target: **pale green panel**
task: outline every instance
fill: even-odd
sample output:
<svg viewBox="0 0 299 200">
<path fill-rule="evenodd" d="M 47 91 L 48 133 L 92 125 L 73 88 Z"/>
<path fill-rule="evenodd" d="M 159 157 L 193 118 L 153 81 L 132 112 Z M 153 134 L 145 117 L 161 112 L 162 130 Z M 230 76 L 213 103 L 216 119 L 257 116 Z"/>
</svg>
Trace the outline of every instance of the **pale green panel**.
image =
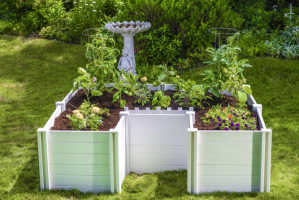
<svg viewBox="0 0 299 200">
<path fill-rule="evenodd" d="M 220 142 L 240 143 L 261 143 L 261 138 L 262 132 L 241 131 L 201 131 L 199 130 L 198 132 L 199 142 L 217 142 L 222 143 Z"/>
<path fill-rule="evenodd" d="M 108 176 L 73 176 L 65 175 L 67 176 L 59 175 L 52 175 L 50 176 L 51 180 L 51 187 L 54 188 L 60 186 L 74 186 L 93 187 L 110 187 L 110 177 Z"/>
<path fill-rule="evenodd" d="M 60 186 L 62 187 L 57 186 L 49 189 L 63 189 L 67 190 L 74 189 L 74 188 L 81 191 L 81 192 L 88 193 L 86 192 L 99 193 L 99 192 L 106 193 L 110 193 L 111 191 L 110 185 L 109 187 L 83 187 L 75 186 L 77 187 L 67 186 Z"/>
<path fill-rule="evenodd" d="M 198 143 L 198 154 L 260 154 L 261 152 L 261 144 L 259 143 L 200 143 L 202 142 Z"/>
<path fill-rule="evenodd" d="M 109 154 L 109 144 L 107 143 L 62 143 L 50 142 L 48 143 L 49 147 L 49 152 L 53 154 L 61 154 L 65 153 L 74 154 L 76 153 L 89 154 L 99 153 L 104 154 Z"/>
<path fill-rule="evenodd" d="M 50 131 L 49 134 L 49 139 L 48 137 L 49 142 L 66 142 L 73 143 L 71 142 L 84 143 L 94 143 L 92 142 L 108 143 L 109 141 L 109 132 L 102 132 L 82 131 Z"/>
<path fill-rule="evenodd" d="M 198 157 L 198 162 L 197 164 L 201 165 L 205 164 L 210 165 L 216 164 L 214 165 L 260 165 L 261 163 L 261 155 L 235 154 L 199 154 Z"/>
<path fill-rule="evenodd" d="M 109 155 L 107 154 L 49 154 L 50 160 L 49 158 L 50 164 L 82 164 L 89 165 L 98 164 L 109 165 Z"/>
<path fill-rule="evenodd" d="M 198 176 L 198 185 L 199 189 L 201 187 L 260 187 L 260 177 L 251 177 L 239 176 L 241 177 L 235 176 Z"/>
<path fill-rule="evenodd" d="M 261 166 L 259 165 L 197 165 L 197 174 L 200 176 L 260 176 Z"/>
<path fill-rule="evenodd" d="M 61 165 L 53 164 L 51 165 L 50 166 L 50 174 L 53 175 L 78 175 L 93 176 L 91 175 L 98 176 L 109 176 L 110 174 L 110 169 L 109 165 Z"/>
</svg>

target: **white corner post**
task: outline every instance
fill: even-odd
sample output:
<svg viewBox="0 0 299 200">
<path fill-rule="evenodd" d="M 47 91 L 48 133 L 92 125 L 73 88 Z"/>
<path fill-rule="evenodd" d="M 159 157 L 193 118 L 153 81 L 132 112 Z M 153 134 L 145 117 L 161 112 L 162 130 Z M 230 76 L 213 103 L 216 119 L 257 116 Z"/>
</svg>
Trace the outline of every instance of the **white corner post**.
<svg viewBox="0 0 299 200">
<path fill-rule="evenodd" d="M 270 185 L 271 167 L 271 155 L 272 137 L 272 130 L 270 129 L 261 129 L 262 133 L 262 149 L 261 168 L 261 175 L 260 192 L 270 192 Z"/>
<path fill-rule="evenodd" d="M 50 189 L 49 169 L 48 153 L 47 136 L 47 130 L 42 128 L 39 128 L 37 131 L 38 150 L 39 162 L 40 183 L 40 190 Z"/>
<path fill-rule="evenodd" d="M 122 35 L 124 39 L 124 49 L 125 49 L 129 50 L 129 54 L 132 61 L 132 70 L 129 70 L 134 74 L 136 74 L 136 63 L 134 53 L 134 43 L 133 36 L 134 38 L 135 34 L 122 34 Z"/>
<path fill-rule="evenodd" d="M 129 174 L 130 171 L 129 166 L 130 168 L 129 162 L 130 164 L 130 150 L 129 146 L 130 148 L 129 137 L 129 116 L 128 118 L 129 114 L 129 110 L 128 107 L 124 107 L 124 111 L 121 111 L 119 115 L 120 119 L 121 119 L 122 116 L 125 116 L 125 147 L 126 153 L 125 151 L 126 159 L 126 175 Z"/>
</svg>

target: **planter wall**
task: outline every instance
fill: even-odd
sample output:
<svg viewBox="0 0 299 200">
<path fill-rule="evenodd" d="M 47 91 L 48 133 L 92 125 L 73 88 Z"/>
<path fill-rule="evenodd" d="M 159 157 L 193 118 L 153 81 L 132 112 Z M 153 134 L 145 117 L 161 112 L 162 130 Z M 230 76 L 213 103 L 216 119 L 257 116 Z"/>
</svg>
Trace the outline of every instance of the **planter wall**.
<svg viewBox="0 0 299 200">
<path fill-rule="evenodd" d="M 191 107 L 188 111 L 180 109 L 154 110 L 148 109 L 144 110 L 129 110 L 125 108 L 120 114 L 120 120 L 115 129 L 108 131 L 51 131 L 50 129 L 53 125 L 56 117 L 65 110 L 66 103 L 75 95 L 70 92 L 63 101 L 56 103 L 56 109 L 44 128 L 37 129 L 38 142 L 41 190 L 61 188 L 67 189 L 76 188 L 84 192 L 91 191 L 96 193 L 105 191 L 116 192 L 121 192 L 121 185 L 126 174 L 130 172 L 143 173 L 149 173 L 168 170 L 188 169 L 187 187 L 189 192 L 194 193 L 219 191 L 270 191 L 271 139 L 271 130 L 266 128 L 262 116 L 261 105 L 257 104 L 252 96 L 248 97 L 248 104 L 252 105 L 258 114 L 261 131 L 206 131 L 194 129 L 195 113 Z M 174 90 L 173 85 L 165 85 L 164 90 Z M 150 90 L 160 90 L 161 88 L 148 85 Z M 225 92 L 222 94 L 231 94 Z"/>
</svg>

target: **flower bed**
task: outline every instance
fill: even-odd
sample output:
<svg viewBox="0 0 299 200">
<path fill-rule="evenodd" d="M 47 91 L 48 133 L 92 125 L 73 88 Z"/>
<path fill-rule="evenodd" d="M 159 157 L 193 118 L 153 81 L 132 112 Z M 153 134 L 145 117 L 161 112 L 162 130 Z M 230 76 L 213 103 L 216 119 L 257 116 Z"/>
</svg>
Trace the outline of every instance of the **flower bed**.
<svg viewBox="0 0 299 200">
<path fill-rule="evenodd" d="M 252 106 L 258 114 L 259 124 L 261 131 L 229 131 L 214 130 L 206 131 L 194 129 L 195 113 L 192 108 L 188 110 L 173 110 L 169 108 L 165 110 L 151 110 L 147 107 L 144 111 L 137 108 L 133 110 L 126 108 L 118 114 L 120 119 L 116 127 L 107 131 L 90 131 L 50 130 L 58 116 L 65 111 L 67 103 L 76 95 L 77 90 L 74 94 L 70 92 L 63 101 L 56 103 L 56 109 L 44 128 L 38 130 L 38 136 L 41 189 L 76 188 L 82 191 L 103 192 L 103 191 L 120 192 L 123 179 L 125 175 L 132 171 L 139 173 L 149 173 L 168 170 L 188 169 L 188 191 L 195 193 L 206 191 L 222 190 L 237 191 L 268 191 L 269 172 L 261 169 L 269 169 L 271 146 L 271 137 L 267 133 L 267 139 L 264 138 L 265 128 L 261 113 L 260 105 L 256 104 L 252 96 L 249 96 L 247 103 Z M 230 176 L 236 176 L 237 169 L 243 170 L 243 175 L 240 171 L 239 176 L 248 176 L 240 180 L 236 177 L 232 180 Z M 213 185 L 210 181 L 214 179 L 214 183 L 226 183 L 229 179 L 232 183 L 229 188 L 227 185 Z M 199 166 L 210 165 L 210 172 L 204 176 L 205 170 Z M 244 158 L 244 168 L 238 168 L 240 157 Z M 226 172 L 226 179 L 218 179 L 225 174 L 216 174 L 220 171 Z M 211 135 L 220 140 L 209 142 Z M 215 163 L 211 160 L 224 160 L 226 163 Z M 165 85 L 166 90 L 174 88 L 170 85 Z M 207 183 L 202 177 L 210 176 Z M 228 171 L 227 165 L 234 165 Z M 243 181 L 243 187 L 236 186 Z M 149 89 L 159 89 L 153 87 L 149 85 Z M 202 142 L 201 138 L 206 138 L 206 142 Z M 266 189 L 261 182 L 266 182 Z M 234 138 L 242 138 L 237 142 Z M 242 143 L 246 143 L 244 151 Z M 245 158 L 240 152 L 246 154 Z M 253 173 L 249 174 L 252 168 Z M 219 147 L 217 143 L 222 143 Z M 223 154 L 215 157 L 219 153 Z M 224 159 L 223 156 L 230 157 Z M 234 155 L 238 152 L 239 156 Z"/>
</svg>

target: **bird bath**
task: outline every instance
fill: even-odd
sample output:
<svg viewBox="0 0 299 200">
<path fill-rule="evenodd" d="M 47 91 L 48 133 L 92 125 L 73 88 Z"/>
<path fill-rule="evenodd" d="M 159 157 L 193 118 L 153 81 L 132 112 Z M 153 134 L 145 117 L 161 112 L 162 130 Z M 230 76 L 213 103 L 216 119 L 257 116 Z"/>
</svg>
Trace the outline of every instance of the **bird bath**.
<svg viewBox="0 0 299 200">
<path fill-rule="evenodd" d="M 117 22 L 115 23 L 113 22 L 105 24 L 105 28 L 110 31 L 114 33 L 117 33 L 122 35 L 124 39 L 124 50 L 126 49 L 129 53 L 129 58 L 131 59 L 132 63 L 132 68 L 130 71 L 134 74 L 136 74 L 136 65 L 134 53 L 134 46 L 133 35 L 134 37 L 136 33 L 139 33 L 148 30 L 151 26 L 152 25 L 148 22 L 143 22 L 145 21 L 139 22 L 140 21 L 135 22 L 131 21 L 129 22 L 123 21 L 125 22 Z"/>
</svg>

